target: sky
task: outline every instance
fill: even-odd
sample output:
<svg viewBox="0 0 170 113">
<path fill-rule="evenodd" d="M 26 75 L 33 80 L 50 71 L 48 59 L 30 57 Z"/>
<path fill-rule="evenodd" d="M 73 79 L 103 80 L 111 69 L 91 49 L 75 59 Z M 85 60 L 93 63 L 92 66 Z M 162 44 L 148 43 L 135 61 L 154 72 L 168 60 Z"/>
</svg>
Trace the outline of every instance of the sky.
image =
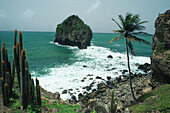
<svg viewBox="0 0 170 113">
<path fill-rule="evenodd" d="M 154 33 L 154 23 L 159 13 L 163 13 L 170 8 L 170 0 L 0 0 L 0 31 L 14 31 L 15 28 L 21 31 L 46 31 L 55 32 L 56 26 L 69 16 L 74 14 L 79 16 L 84 22 L 86 24 L 90 26 L 93 32 L 104 33 L 112 33 L 114 29 L 119 29 L 116 24 L 112 21 L 112 17 L 119 23 L 118 15 L 124 15 L 128 12 L 135 14 L 139 14 L 141 19 L 144 21 L 149 21 L 143 25 L 146 27 L 145 31 L 152 34 Z"/>
</svg>

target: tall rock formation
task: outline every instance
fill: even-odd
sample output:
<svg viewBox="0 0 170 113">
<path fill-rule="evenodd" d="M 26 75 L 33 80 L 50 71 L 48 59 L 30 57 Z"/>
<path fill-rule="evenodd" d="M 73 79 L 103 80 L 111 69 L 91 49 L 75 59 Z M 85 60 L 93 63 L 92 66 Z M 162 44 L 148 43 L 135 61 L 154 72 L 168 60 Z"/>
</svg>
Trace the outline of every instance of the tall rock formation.
<svg viewBox="0 0 170 113">
<path fill-rule="evenodd" d="M 55 38 L 54 42 L 58 42 L 58 43 L 63 45 L 78 46 L 79 49 L 86 49 L 90 44 L 90 42 L 92 38 L 92 31 L 89 26 L 88 26 L 85 24 L 84 23 L 78 16 L 74 15 L 73 15 L 71 16 L 70 16 L 60 24 L 58 25 L 57 25 Z"/>
<path fill-rule="evenodd" d="M 152 46 L 153 52 L 151 58 L 151 63 L 152 77 L 152 81 L 151 83 L 153 87 L 156 87 L 161 84 L 170 83 L 170 10 L 168 10 L 163 14 L 159 14 L 158 18 L 156 19 L 155 26 L 155 35 L 153 37 L 153 42 Z"/>
</svg>

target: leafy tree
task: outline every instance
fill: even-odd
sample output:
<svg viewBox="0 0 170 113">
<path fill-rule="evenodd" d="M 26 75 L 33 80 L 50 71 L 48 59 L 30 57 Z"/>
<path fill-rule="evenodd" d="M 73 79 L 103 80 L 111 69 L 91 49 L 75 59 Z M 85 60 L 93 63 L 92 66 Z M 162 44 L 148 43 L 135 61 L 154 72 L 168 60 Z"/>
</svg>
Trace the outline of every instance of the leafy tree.
<svg viewBox="0 0 170 113">
<path fill-rule="evenodd" d="M 137 102 L 137 101 L 134 94 L 132 87 L 132 82 L 130 66 L 129 61 L 129 49 L 131 53 L 131 54 L 135 56 L 134 52 L 133 51 L 133 46 L 131 42 L 135 42 L 136 41 L 144 43 L 150 45 L 150 42 L 144 40 L 139 38 L 136 36 L 135 35 L 141 34 L 145 34 L 150 35 L 144 32 L 141 31 L 145 29 L 145 27 L 141 24 L 148 22 L 146 21 L 141 21 L 141 19 L 140 19 L 138 14 L 133 15 L 132 13 L 128 13 L 125 15 L 125 19 L 122 15 L 119 15 L 119 19 L 121 23 L 121 25 L 114 20 L 116 19 L 112 19 L 118 26 L 121 29 L 119 30 L 112 30 L 116 33 L 119 33 L 120 35 L 112 39 L 109 43 L 110 44 L 111 42 L 119 40 L 121 38 L 125 38 L 126 42 L 127 61 L 129 74 L 130 84 L 131 93 L 136 104 Z"/>
</svg>

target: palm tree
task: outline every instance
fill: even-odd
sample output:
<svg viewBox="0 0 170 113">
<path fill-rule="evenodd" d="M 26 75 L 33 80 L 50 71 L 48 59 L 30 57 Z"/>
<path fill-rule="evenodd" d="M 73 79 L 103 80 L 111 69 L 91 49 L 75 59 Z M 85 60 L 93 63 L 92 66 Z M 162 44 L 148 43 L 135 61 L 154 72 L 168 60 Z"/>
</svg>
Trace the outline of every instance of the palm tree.
<svg viewBox="0 0 170 113">
<path fill-rule="evenodd" d="M 136 104 L 137 102 L 137 101 L 134 94 L 132 87 L 132 82 L 130 66 L 129 61 L 129 48 L 131 53 L 131 54 L 135 56 L 134 52 L 133 51 L 133 46 L 131 42 L 135 42 L 136 41 L 144 43 L 150 45 L 150 42 L 144 40 L 139 38 L 136 36 L 134 35 L 141 34 L 148 34 L 144 32 L 140 32 L 146 28 L 141 24 L 148 22 L 146 21 L 141 21 L 141 19 L 140 19 L 138 14 L 133 15 L 132 13 L 128 13 L 124 16 L 126 17 L 124 19 L 122 15 L 119 15 L 119 20 L 120 18 L 121 25 L 119 25 L 113 18 L 112 20 L 117 24 L 120 29 L 121 30 L 112 30 L 116 33 L 119 33 L 120 35 L 112 39 L 109 43 L 109 44 L 114 41 L 116 41 L 122 38 L 125 38 L 126 42 L 126 46 L 127 58 L 128 69 L 129 75 L 130 87 L 132 96 Z"/>
</svg>

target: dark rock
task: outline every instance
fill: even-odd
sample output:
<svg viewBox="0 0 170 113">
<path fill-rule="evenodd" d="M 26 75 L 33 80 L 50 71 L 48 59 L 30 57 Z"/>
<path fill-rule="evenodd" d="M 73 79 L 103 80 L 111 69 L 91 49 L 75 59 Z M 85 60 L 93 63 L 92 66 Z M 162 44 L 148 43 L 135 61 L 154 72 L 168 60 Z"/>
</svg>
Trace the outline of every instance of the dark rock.
<svg viewBox="0 0 170 113">
<path fill-rule="evenodd" d="M 107 58 L 111 58 L 112 60 L 113 56 L 112 55 L 108 55 Z"/>
<path fill-rule="evenodd" d="M 96 79 L 102 79 L 102 77 L 97 76 Z"/>
<path fill-rule="evenodd" d="M 93 78 L 89 78 L 89 80 L 93 80 Z"/>
<path fill-rule="evenodd" d="M 90 99 L 91 97 L 91 99 L 95 97 L 94 96 L 97 94 L 94 92 L 92 92 L 85 95 Z"/>
<path fill-rule="evenodd" d="M 123 69 L 122 74 L 126 74 L 124 73 L 128 72 L 128 70 L 124 70 Z"/>
<path fill-rule="evenodd" d="M 73 95 L 71 98 L 75 104 L 78 102 L 75 96 Z"/>
<path fill-rule="evenodd" d="M 101 84 L 97 84 L 97 88 L 99 89 L 106 88 L 106 85 L 103 83 L 99 83 Z"/>
<path fill-rule="evenodd" d="M 83 82 L 84 82 L 84 78 L 83 80 L 80 81 Z"/>
<path fill-rule="evenodd" d="M 110 70 L 115 70 L 117 68 L 113 68 Z"/>
<path fill-rule="evenodd" d="M 68 91 L 67 90 L 63 90 L 62 93 L 63 94 L 67 94 Z"/>
<path fill-rule="evenodd" d="M 92 38 L 92 31 L 89 26 L 88 26 L 85 24 L 84 23 L 78 16 L 74 15 L 70 16 L 60 24 L 58 25 L 57 26 L 56 31 L 55 38 L 54 42 L 58 42 L 58 43 L 63 45 L 78 46 L 79 49 L 86 49 L 88 45 L 89 46 L 90 46 L 90 42 Z"/>
<path fill-rule="evenodd" d="M 138 68 L 139 69 L 145 72 L 151 71 L 150 70 L 150 64 L 146 63 L 143 65 L 139 65 Z"/>
<path fill-rule="evenodd" d="M 111 76 L 107 76 L 107 80 L 110 80 L 111 78 Z"/>
<path fill-rule="evenodd" d="M 85 88 L 87 91 L 91 90 L 91 87 L 90 86 L 86 86 Z"/>
<path fill-rule="evenodd" d="M 84 68 L 88 66 L 84 65 L 83 65 Z"/>
<path fill-rule="evenodd" d="M 93 76 L 93 74 L 89 74 L 86 76 Z"/>
</svg>

